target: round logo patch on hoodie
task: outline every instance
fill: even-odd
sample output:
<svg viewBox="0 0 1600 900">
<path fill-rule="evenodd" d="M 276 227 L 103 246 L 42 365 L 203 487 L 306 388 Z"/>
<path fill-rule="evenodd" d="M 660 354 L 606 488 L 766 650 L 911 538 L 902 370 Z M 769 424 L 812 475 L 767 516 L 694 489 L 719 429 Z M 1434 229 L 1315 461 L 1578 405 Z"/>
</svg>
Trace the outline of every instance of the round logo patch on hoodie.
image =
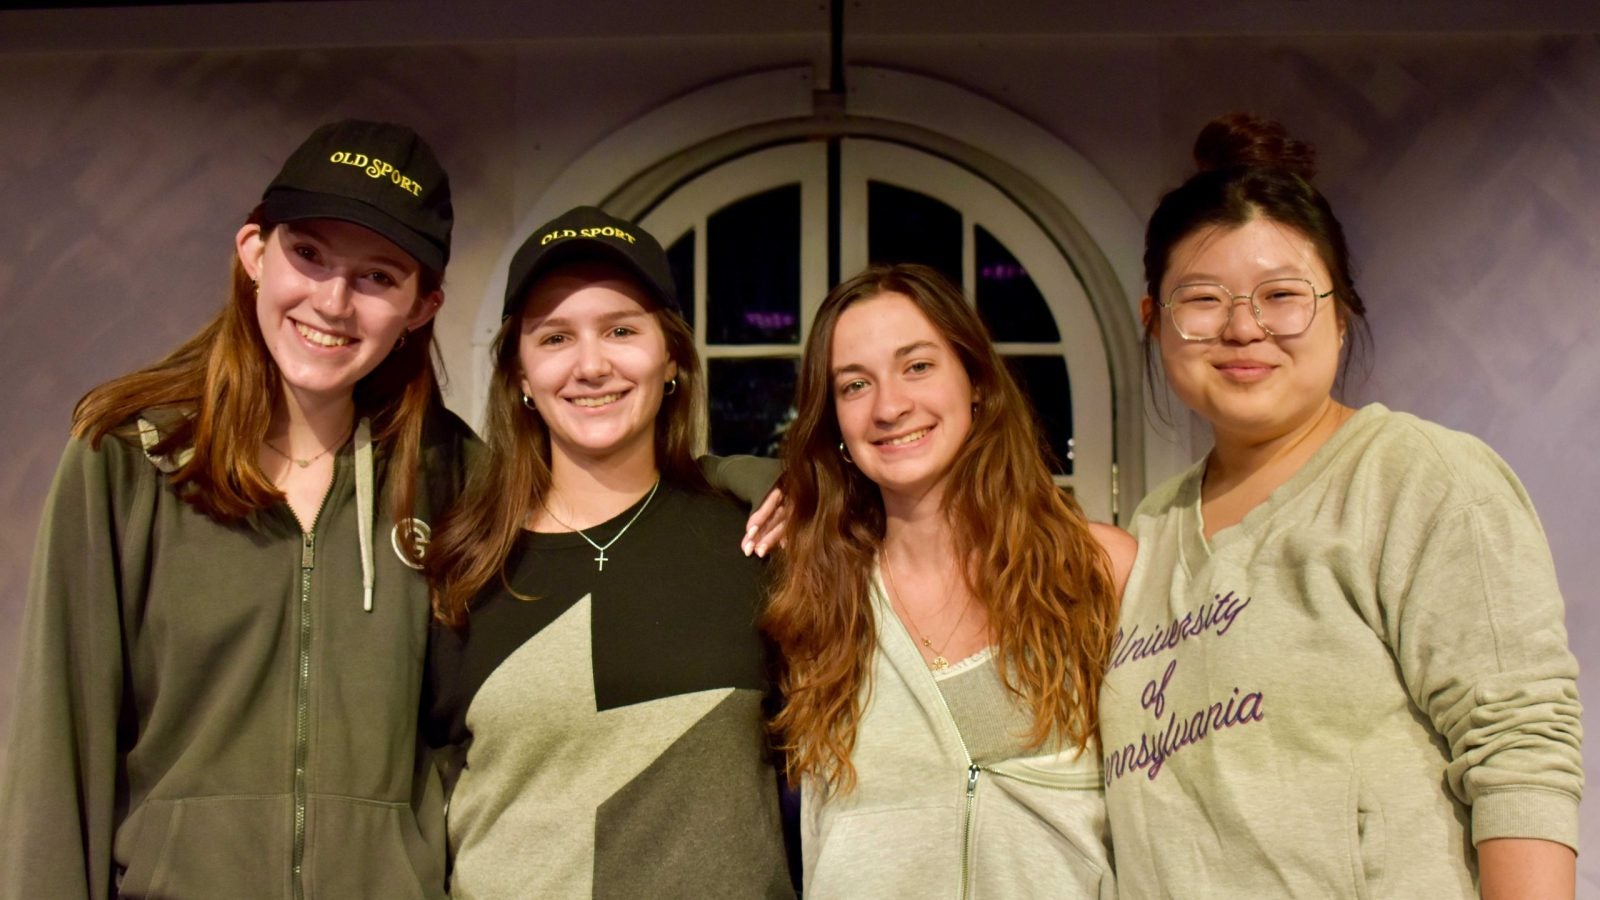
<svg viewBox="0 0 1600 900">
<path fill-rule="evenodd" d="M 396 555 L 406 566 L 418 570 L 424 567 L 417 561 L 425 558 L 427 546 L 431 538 L 431 529 L 427 522 L 414 518 L 408 518 L 403 520 L 391 530 L 391 544 Z M 405 545 L 408 541 L 413 552 L 409 556 L 405 551 Z"/>
</svg>

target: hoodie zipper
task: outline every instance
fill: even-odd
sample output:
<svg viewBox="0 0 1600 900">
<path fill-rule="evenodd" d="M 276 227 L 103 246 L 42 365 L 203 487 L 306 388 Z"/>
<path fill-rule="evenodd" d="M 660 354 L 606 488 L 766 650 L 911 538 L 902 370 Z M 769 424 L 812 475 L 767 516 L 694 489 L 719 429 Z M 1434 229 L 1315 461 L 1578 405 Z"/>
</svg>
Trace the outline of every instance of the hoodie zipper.
<svg viewBox="0 0 1600 900">
<path fill-rule="evenodd" d="M 314 566 L 315 526 L 313 530 L 302 534 L 301 569 L 301 586 L 299 602 L 296 689 L 296 739 L 294 755 L 294 813 L 292 859 L 293 896 L 298 900 L 304 896 L 302 879 L 305 837 L 306 803 L 306 783 L 305 770 L 308 752 L 309 711 L 310 639 L 311 626 L 310 599 L 312 572 Z"/>
<path fill-rule="evenodd" d="M 961 897 L 966 898 L 969 894 L 971 851 L 972 843 L 972 828 L 974 815 L 975 797 L 980 767 L 969 761 L 965 805 L 962 846 L 961 875 L 962 888 Z"/>
<path fill-rule="evenodd" d="M 960 876 L 961 887 L 959 896 L 964 900 L 970 895 L 970 876 L 973 820 L 975 812 L 975 796 L 981 767 L 976 765 L 958 728 L 954 729 L 966 766 L 967 777 L 963 818 Z M 948 720 L 954 728 L 954 718 L 942 691 L 929 671 L 929 677 L 934 683 L 934 689 Z"/>
<path fill-rule="evenodd" d="M 302 532 L 300 560 L 300 594 L 298 606 L 298 628 L 296 678 L 296 710 L 294 768 L 294 803 L 292 861 L 292 896 L 297 900 L 304 900 L 303 871 L 307 809 L 307 787 L 306 770 L 309 751 L 309 702 L 312 625 L 311 595 L 315 553 L 316 534 L 322 512 L 333 489 L 331 481 L 309 530 Z"/>
<path fill-rule="evenodd" d="M 966 765 L 967 777 L 963 818 L 960 876 L 961 886 L 959 897 L 964 900 L 970 896 L 970 884 L 972 833 L 977 785 L 982 768 L 976 764 L 956 724 L 948 703 L 931 670 L 924 668 L 936 696 L 955 735 Z M 896 621 L 917 659 L 921 661 L 921 654 L 903 623 Z M 888 601 L 887 588 L 880 582 L 875 586 L 884 600 Z M 891 605 L 890 614 L 894 614 Z"/>
</svg>

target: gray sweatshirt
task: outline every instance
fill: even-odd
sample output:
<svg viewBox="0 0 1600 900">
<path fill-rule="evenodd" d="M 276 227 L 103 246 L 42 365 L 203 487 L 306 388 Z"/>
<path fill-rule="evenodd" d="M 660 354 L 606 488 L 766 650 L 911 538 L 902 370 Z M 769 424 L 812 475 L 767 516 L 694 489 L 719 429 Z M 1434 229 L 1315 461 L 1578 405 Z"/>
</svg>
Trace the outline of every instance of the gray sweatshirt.
<svg viewBox="0 0 1600 900">
<path fill-rule="evenodd" d="M 1235 526 L 1204 539 L 1199 499 L 1204 462 L 1147 497 L 1130 526 L 1141 547 L 1128 586 L 1101 707 L 1107 801 L 1122 893 L 1128 897 L 1476 897 L 1475 842 L 1498 837 L 1542 838 L 1575 846 L 1582 776 L 1575 661 L 1567 646 L 1561 598 L 1546 541 L 1526 493 L 1503 461 L 1477 439 L 1373 404 L 1357 412 L 1293 477 Z"/>
</svg>

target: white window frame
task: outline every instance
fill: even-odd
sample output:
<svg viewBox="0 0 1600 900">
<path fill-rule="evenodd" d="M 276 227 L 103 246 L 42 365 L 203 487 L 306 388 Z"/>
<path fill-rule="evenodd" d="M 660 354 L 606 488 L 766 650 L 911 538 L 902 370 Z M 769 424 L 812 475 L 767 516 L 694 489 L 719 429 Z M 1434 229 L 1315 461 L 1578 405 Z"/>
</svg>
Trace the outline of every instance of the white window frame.
<svg viewBox="0 0 1600 900">
<path fill-rule="evenodd" d="M 440 334 L 449 357 L 470 353 L 470 369 L 447 388 L 446 400 L 472 422 L 481 422 L 490 379 L 489 347 L 498 328 L 506 267 L 519 244 L 537 225 L 578 204 L 596 204 L 624 218 L 639 218 L 672 189 L 720 163 L 777 144 L 821 136 L 872 136 L 919 147 L 981 175 L 1028 213 L 1072 261 L 1100 319 L 1112 370 L 1119 521 L 1123 521 L 1146 488 L 1186 469 L 1204 438 L 1174 399 L 1165 406 L 1178 411 L 1174 424 L 1148 413 L 1139 315 L 1143 218 L 1100 171 L 1055 134 L 1007 108 L 954 84 L 907 72 L 866 65 L 847 66 L 848 96 L 819 95 L 813 67 L 799 66 L 737 75 L 665 102 L 619 127 L 573 160 L 521 208 L 467 335 Z"/>
</svg>

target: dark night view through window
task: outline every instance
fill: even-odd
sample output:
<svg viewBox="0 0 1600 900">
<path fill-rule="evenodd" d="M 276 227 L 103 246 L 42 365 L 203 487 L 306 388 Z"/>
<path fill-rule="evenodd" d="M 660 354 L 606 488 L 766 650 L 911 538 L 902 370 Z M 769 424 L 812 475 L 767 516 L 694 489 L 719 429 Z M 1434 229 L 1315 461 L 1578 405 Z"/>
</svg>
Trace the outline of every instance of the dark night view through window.
<svg viewBox="0 0 1600 900">
<path fill-rule="evenodd" d="M 709 212 L 702 231 L 691 229 L 667 248 L 690 325 L 701 333 L 706 356 L 711 452 L 720 455 L 741 454 L 775 455 L 793 412 L 792 402 L 798 374 L 804 306 L 822 299 L 801 297 L 802 185 L 794 182 L 759 191 Z M 1055 316 L 1027 269 L 990 230 L 965 220 L 961 211 L 925 193 L 877 180 L 867 181 L 867 258 L 873 262 L 926 264 L 939 270 L 957 284 L 972 284 L 972 300 L 1018 382 L 1031 401 L 1057 475 L 1072 475 L 1074 428 L 1067 360 L 1059 351 L 1026 346 L 1058 343 L 1061 336 Z M 704 321 L 694 321 L 696 239 L 704 241 Z M 973 278 L 966 279 L 969 259 Z"/>
</svg>

